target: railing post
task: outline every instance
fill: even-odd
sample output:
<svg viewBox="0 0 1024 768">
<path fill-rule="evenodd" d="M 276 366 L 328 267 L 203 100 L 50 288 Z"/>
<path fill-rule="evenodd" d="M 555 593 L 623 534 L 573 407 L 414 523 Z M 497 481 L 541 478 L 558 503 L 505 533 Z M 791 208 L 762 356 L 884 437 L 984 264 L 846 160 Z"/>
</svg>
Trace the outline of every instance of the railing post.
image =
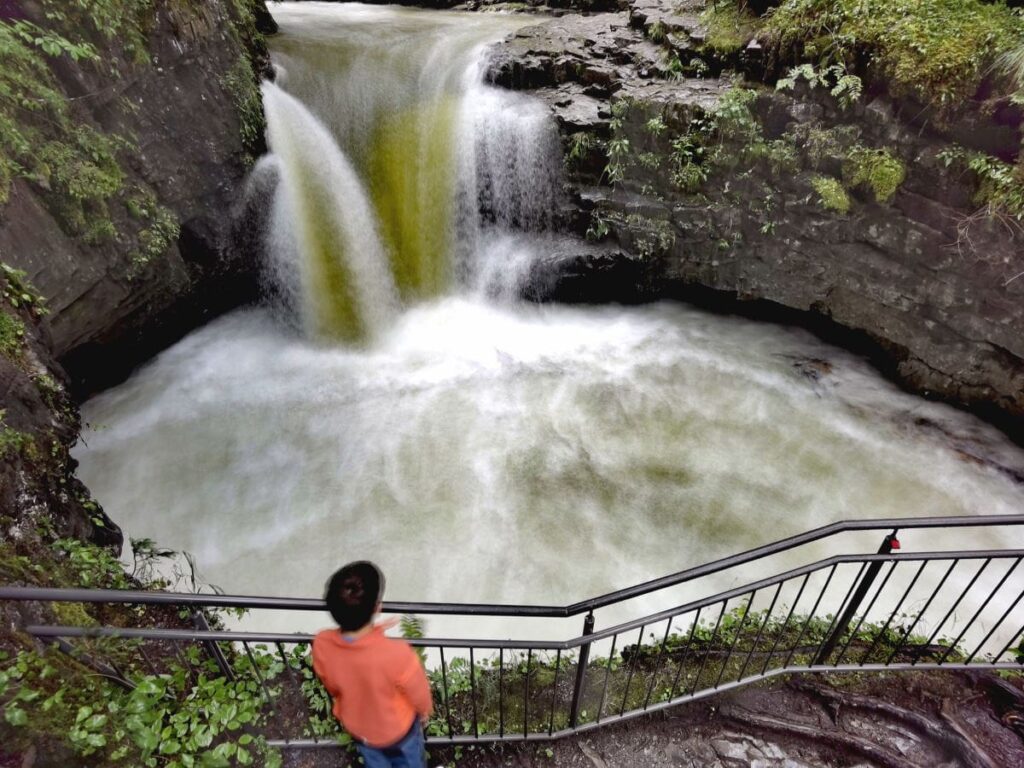
<svg viewBox="0 0 1024 768">
<path fill-rule="evenodd" d="M 569 728 L 574 729 L 578 726 L 586 670 L 589 662 L 590 642 L 586 642 L 581 645 L 570 713 Z M 595 622 L 592 611 L 585 616 L 582 636 L 588 636 L 593 633 Z"/>
<path fill-rule="evenodd" d="M 840 638 L 848 628 L 857 610 L 874 582 L 884 563 L 883 561 L 876 561 L 871 563 L 865 572 L 858 587 L 832 632 L 813 660 L 812 666 L 824 664 L 833 652 Z M 895 529 L 885 537 L 877 553 L 882 554 L 889 554 L 900 546 L 897 537 L 898 529 Z"/>
<path fill-rule="evenodd" d="M 224 677 L 231 681 L 235 679 L 234 673 L 232 668 L 216 641 L 209 640 L 202 643 L 220 670 Z M 196 629 L 203 631 L 210 631 L 210 627 L 206 617 L 202 611 L 198 610 L 192 613 L 193 622 Z"/>
</svg>

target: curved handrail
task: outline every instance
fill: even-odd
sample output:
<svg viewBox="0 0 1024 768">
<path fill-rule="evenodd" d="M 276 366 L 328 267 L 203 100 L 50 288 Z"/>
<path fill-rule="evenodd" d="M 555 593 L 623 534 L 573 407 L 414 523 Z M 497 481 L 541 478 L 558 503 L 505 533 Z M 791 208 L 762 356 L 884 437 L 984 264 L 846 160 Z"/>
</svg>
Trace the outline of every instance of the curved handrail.
<svg viewBox="0 0 1024 768">
<path fill-rule="evenodd" d="M 384 602 L 382 612 L 433 615 L 498 616 L 561 618 L 574 616 L 710 575 L 769 556 L 777 554 L 842 533 L 877 530 L 989 527 L 1024 525 L 1024 515 L 1006 515 L 863 519 L 837 522 L 662 577 L 564 606 L 517 605 L 476 603 Z M 111 590 L 0 586 L 0 600 L 43 601 L 161 605 L 191 605 L 207 607 L 278 610 L 322 611 L 326 608 L 323 599 L 213 594 L 180 593 L 144 590 Z"/>
</svg>

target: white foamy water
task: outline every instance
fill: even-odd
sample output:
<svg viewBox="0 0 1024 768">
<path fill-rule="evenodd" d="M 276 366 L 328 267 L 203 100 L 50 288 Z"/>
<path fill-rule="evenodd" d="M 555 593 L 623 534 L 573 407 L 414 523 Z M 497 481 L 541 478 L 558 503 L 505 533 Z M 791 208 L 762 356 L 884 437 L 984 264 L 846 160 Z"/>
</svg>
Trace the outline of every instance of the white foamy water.
<svg viewBox="0 0 1024 768">
<path fill-rule="evenodd" d="M 370 350 L 331 348 L 290 335 L 263 310 L 242 311 L 214 322 L 164 353 L 127 382 L 87 403 L 85 443 L 76 453 L 82 478 L 126 532 L 195 553 L 205 578 L 232 592 L 307 596 L 320 594 L 325 577 L 343 561 L 370 556 L 388 572 L 390 599 L 564 603 L 674 571 L 835 520 L 862 517 L 1013 513 L 1021 509 L 1022 489 L 999 470 L 964 459 L 948 436 L 914 425 L 922 418 L 968 437 L 957 444 L 1024 469 L 1020 454 L 994 432 L 958 412 L 899 393 L 858 360 L 800 332 L 697 312 L 682 306 L 577 308 L 495 305 L 470 297 L 445 298 L 410 311 Z M 832 372 L 813 382 L 794 364 L 811 357 L 831 361 Z M 970 536 L 974 545 L 997 545 L 991 533 Z"/>
<path fill-rule="evenodd" d="M 909 396 L 882 380 L 865 362 L 798 331 L 703 313 L 681 305 L 586 308 L 530 305 L 516 301 L 534 262 L 554 247 L 547 229 L 560 190 L 557 137 L 544 109 L 523 96 L 499 92 L 479 80 L 486 47 L 528 20 L 304 2 L 273 7 L 284 32 L 273 42 L 280 82 L 264 89 L 273 154 L 259 163 L 253 187 L 276 186 L 267 237 L 275 307 L 239 311 L 195 332 L 115 388 L 86 403 L 80 476 L 128 534 L 194 553 L 204 578 L 232 593 L 316 596 L 337 565 L 370 557 L 389 574 L 388 599 L 410 601 L 567 603 L 678 570 L 831 522 L 849 518 L 1016 513 L 1024 509 L 1024 454 L 996 431 L 962 413 Z M 599 618 L 599 626 L 740 583 L 735 573 L 690 588 L 653 596 Z M 578 619 L 557 628 L 431 619 L 431 634 L 567 634 L 578 631 Z M 1004 546 L 997 533 L 974 530 L 941 540 L 919 532 L 903 536 L 907 548 Z M 815 547 L 747 570 L 747 580 L 836 551 Z M 255 628 L 297 630 L 321 625 L 323 617 L 260 619 Z M 879 534 L 844 538 L 845 552 L 875 551 Z"/>
</svg>

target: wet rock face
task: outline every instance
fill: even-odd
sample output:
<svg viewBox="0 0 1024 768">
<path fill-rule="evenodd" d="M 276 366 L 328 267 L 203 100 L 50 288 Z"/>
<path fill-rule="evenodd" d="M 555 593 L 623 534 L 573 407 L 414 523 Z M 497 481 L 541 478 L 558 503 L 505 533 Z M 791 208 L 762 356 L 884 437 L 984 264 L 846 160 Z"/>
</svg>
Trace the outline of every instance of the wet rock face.
<svg viewBox="0 0 1024 768">
<path fill-rule="evenodd" d="M 199 4 L 155 3 L 156 26 L 149 36 L 149 62 L 123 62 L 117 75 L 99 66 L 56 66 L 58 86 L 74 101 L 77 121 L 107 133 L 130 138 L 136 146 L 118 155 L 124 177 L 123 192 L 110 203 L 110 219 L 119 234 L 92 246 L 70 233 L 47 204 L 46 191 L 22 180 L 16 182 L 7 205 L 0 209 L 0 260 L 24 270 L 48 301 L 51 312 L 45 321 L 55 352 L 82 393 L 116 382 L 142 361 L 215 313 L 249 299 L 255 292 L 250 254 L 232 247 L 228 236 L 229 212 L 258 145 L 244 146 L 243 132 L 262 136 L 261 128 L 243 124 L 260 118 L 240 111 L 239 100 L 256 84 L 245 60 L 247 53 L 256 59 L 267 56 L 261 42 L 248 42 L 230 31 L 239 22 L 233 0 L 212 0 Z M 147 241 L 146 229 L 154 230 L 153 220 L 126 210 L 125 202 L 133 197 L 154 200 L 176 224 Z M 274 20 L 266 13 L 256 23 L 269 31 Z"/>
<path fill-rule="evenodd" d="M 78 437 L 79 416 L 68 391 L 67 376 L 51 354 L 49 337 L 37 314 L 17 298 L 19 307 L 12 306 L 10 297 L 21 297 L 26 287 L 0 274 L 0 462 L 0 539 L 15 547 L 44 535 L 71 536 L 120 550 L 122 539 L 120 530 L 104 513 L 73 473 L 77 464 L 69 453 Z"/>
<path fill-rule="evenodd" d="M 593 284 L 592 300 L 653 298 L 707 288 L 727 307 L 778 305 L 803 314 L 811 327 L 849 329 L 868 339 L 883 368 L 913 389 L 982 411 L 1015 431 L 1024 425 L 1024 275 L 1024 252 L 1019 231 L 975 214 L 972 174 L 948 165 L 940 156 L 963 131 L 920 124 L 920 108 L 876 95 L 844 110 L 825 91 L 782 93 L 746 82 L 758 95 L 749 105 L 764 156 L 756 157 L 742 141 L 728 147 L 704 179 L 685 188 L 677 183 L 678 158 L 673 139 L 687 133 L 692 122 L 713 112 L 735 85 L 711 63 L 702 77 L 667 76 L 673 51 L 681 60 L 703 40 L 699 2 L 675 5 L 655 0 L 634 0 L 627 12 L 561 17 L 522 30 L 494 53 L 490 76 L 495 83 L 531 92 L 549 104 L 563 134 L 578 229 L 617 244 L 621 258 L 565 258 L 562 281 L 551 264 L 544 264 L 539 282 L 552 298 L 583 298 Z M 887 151 L 905 167 L 906 177 L 893 196 L 881 203 L 867 187 L 851 189 L 848 213 L 828 209 L 812 184 L 819 177 L 843 178 L 844 152 L 854 145 Z M 629 154 L 614 185 L 609 184 L 612 139 Z M 994 126 L 978 138 L 1005 144 L 1007 126 Z M 823 151 L 813 143 L 824 133 L 847 138 Z M 649 39 L 653 24 L 658 24 L 659 46 Z M 629 104 L 615 117 L 615 104 Z"/>
</svg>

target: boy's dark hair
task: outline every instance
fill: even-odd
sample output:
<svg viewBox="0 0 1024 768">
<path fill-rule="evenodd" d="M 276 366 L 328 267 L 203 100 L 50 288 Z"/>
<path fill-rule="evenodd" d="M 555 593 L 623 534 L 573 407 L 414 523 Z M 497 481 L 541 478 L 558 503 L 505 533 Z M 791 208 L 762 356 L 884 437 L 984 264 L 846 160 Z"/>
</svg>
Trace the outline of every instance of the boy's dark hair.
<svg viewBox="0 0 1024 768">
<path fill-rule="evenodd" d="M 341 629 L 345 631 L 353 631 L 365 626 L 371 619 L 375 609 L 383 594 L 385 581 L 383 574 L 376 565 L 368 561 L 357 561 L 343 566 L 329 580 L 326 588 L 325 599 L 328 610 Z"/>
</svg>

